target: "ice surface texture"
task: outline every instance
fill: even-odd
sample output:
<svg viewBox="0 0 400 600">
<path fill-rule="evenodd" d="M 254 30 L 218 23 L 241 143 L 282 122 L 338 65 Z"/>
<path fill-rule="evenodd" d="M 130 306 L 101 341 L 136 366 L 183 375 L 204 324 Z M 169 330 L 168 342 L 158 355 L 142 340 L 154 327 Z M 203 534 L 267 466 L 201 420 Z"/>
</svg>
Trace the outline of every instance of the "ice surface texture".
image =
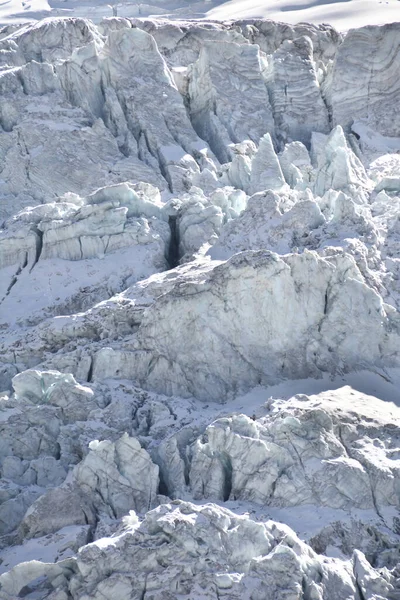
<svg viewBox="0 0 400 600">
<path fill-rule="evenodd" d="M 168 599 L 377 600 L 399 598 L 399 460 L 400 302 L 400 24 L 353 29 L 344 37 L 329 26 L 287 25 L 270 21 L 180 22 L 111 18 L 97 24 L 78 18 L 58 19 L 4 29 L 0 36 L 0 391 L 0 492 L 0 600 L 24 597 L 40 600 Z"/>
</svg>

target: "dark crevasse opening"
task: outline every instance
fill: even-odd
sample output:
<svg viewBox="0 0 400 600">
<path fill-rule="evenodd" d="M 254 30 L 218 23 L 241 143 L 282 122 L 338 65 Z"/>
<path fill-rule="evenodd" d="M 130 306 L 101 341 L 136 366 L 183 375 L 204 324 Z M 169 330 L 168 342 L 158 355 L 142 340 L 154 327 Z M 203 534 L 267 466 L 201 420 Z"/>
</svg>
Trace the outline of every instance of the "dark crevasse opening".
<svg viewBox="0 0 400 600">
<path fill-rule="evenodd" d="M 220 457 L 224 472 L 224 480 L 223 495 L 223 499 L 225 502 L 229 500 L 232 490 L 232 484 L 233 470 L 231 460 L 227 454 L 223 453 Z"/>
<path fill-rule="evenodd" d="M 161 469 L 160 468 L 159 475 L 159 483 L 158 494 L 168 497 L 169 497 L 169 490 L 165 480 L 162 473 Z"/>
<path fill-rule="evenodd" d="M 34 261 L 31 267 L 30 272 L 31 272 L 39 260 L 42 252 L 43 246 L 43 232 L 35 225 L 31 227 L 32 231 L 36 234 L 36 252 Z"/>
<path fill-rule="evenodd" d="M 168 221 L 171 233 L 170 237 L 170 241 L 168 251 L 167 259 L 170 269 L 172 269 L 179 265 L 180 254 L 179 249 L 179 229 L 177 219 L 177 215 L 172 215 L 174 216 L 169 216 L 169 221 Z"/>
</svg>

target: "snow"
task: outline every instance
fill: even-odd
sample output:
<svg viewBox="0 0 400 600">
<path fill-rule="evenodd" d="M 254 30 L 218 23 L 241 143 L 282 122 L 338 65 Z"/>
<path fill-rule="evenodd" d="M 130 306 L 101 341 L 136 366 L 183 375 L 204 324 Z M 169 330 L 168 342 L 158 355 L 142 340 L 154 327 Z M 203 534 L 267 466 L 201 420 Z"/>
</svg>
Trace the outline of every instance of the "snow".
<svg viewBox="0 0 400 600">
<path fill-rule="evenodd" d="M 29 21 L 38 18 L 42 18 L 52 10 L 47 0 L 34 0 L 26 2 L 22 0 L 7 0 L 1 4 L 0 11 L 0 23 L 11 23 Z"/>
<path fill-rule="evenodd" d="M 22 545 L 11 547 L 0 553 L 1 560 L 0 569 L 0 574 L 7 572 L 22 561 L 27 562 L 34 560 L 40 561 L 44 563 L 53 563 L 66 558 L 73 556 L 80 546 L 84 544 L 87 538 L 88 530 L 87 526 L 69 526 L 59 530 L 57 536 L 37 538 L 29 540 Z"/>
<path fill-rule="evenodd" d="M 341 31 L 370 24 L 381 24 L 399 21 L 400 11 L 396 0 L 353 0 L 330 2 L 326 0 L 313 1 L 307 0 L 271 0 L 267 2 L 256 0 L 208 0 L 187 2 L 176 0 L 150 0 L 149 4 L 129 2 L 106 3 L 106 0 L 102 2 L 69 0 L 65 1 L 55 0 L 33 0 L 29 2 L 18 0 L 8 0 L 0 6 L 0 23 L 12 23 L 44 18 L 50 14 L 56 16 L 76 16 L 99 20 L 103 17 L 110 17 L 114 14 L 112 6 L 116 7 L 118 15 L 124 17 L 140 17 L 155 16 L 185 19 L 223 20 L 266 18 L 292 24 L 304 22 L 317 23 L 330 23 Z"/>
<path fill-rule="evenodd" d="M 257 0 L 248 1 L 244 0 L 230 0 L 210 10 L 207 14 L 209 18 L 222 20 L 227 19 L 267 18 L 294 24 L 301 22 L 324 23 L 330 23 L 341 31 L 346 31 L 352 28 L 372 24 L 380 24 L 398 21 L 400 17 L 400 10 L 395 1 L 353 0 L 346 2 L 327 2 L 323 0 L 316 2 L 309 2 L 309 0 L 285 0 L 281 2 L 261 2 Z"/>
<path fill-rule="evenodd" d="M 390 403 L 400 407 L 400 398 L 398 389 L 400 373 L 396 368 L 381 372 L 361 371 L 344 375 L 346 376 L 326 377 L 318 379 L 295 380 L 267 387 L 256 387 L 246 394 L 238 397 L 230 403 L 230 407 L 235 407 L 236 412 L 242 412 L 250 417 L 256 409 L 270 398 L 290 399 L 295 394 L 304 394 L 312 397 L 326 392 L 334 390 L 340 394 L 334 398 L 343 398 L 347 399 L 352 395 L 356 396 L 357 391 L 369 397 L 368 402 L 362 406 L 364 410 L 372 407 L 377 398 L 385 401 L 385 413 L 390 410 Z M 377 403 L 381 408 L 383 404 Z"/>
</svg>

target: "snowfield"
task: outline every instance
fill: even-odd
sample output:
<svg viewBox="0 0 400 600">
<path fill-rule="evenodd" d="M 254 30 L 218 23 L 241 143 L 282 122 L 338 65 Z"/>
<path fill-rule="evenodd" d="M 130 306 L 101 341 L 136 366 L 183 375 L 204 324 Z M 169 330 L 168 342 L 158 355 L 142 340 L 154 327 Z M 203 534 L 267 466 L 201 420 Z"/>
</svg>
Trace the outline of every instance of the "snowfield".
<svg viewBox="0 0 400 600">
<path fill-rule="evenodd" d="M 104 18 L 116 15 L 129 18 L 142 17 L 166 18 L 175 20 L 186 19 L 223 20 L 266 19 L 277 20 L 294 25 L 300 22 L 305 22 L 318 24 L 329 23 L 341 31 L 368 25 L 376 25 L 399 21 L 400 17 L 400 8 L 397 0 L 338 0 L 334 1 L 324 0 L 150 0 L 146 2 L 133 2 L 128 0 L 43 0 L 6 0 L 0 4 L 0 24 L 23 22 L 38 20 L 50 16 L 68 16 L 89 18 L 97 22 Z"/>
<path fill-rule="evenodd" d="M 314 23 L 291 24 L 255 18 L 269 15 L 264 6 L 238 1 L 169 6 L 170 18 L 105 18 L 100 4 L 93 21 L 81 18 L 93 9 L 76 5 L 72 17 L 40 19 L 47 6 L 26 4 L 21 10 L 29 22 L 21 22 L 17 5 L 2 4 L 0 18 L 11 21 L 0 30 L 0 600 L 218 600 L 400 600 L 400 29 L 391 0 L 378 13 L 385 23 L 348 30 L 355 5 L 366 7 L 357 24 L 370 21 L 368 3 L 352 0 L 346 4 L 280 5 L 273 17 L 301 15 Z M 65 14 L 70 6 L 52 6 L 52 15 Z M 340 29 L 316 23 L 332 20 Z M 142 17 L 155 9 L 141 5 Z M 119 15 L 131 6 L 116 7 Z"/>
</svg>

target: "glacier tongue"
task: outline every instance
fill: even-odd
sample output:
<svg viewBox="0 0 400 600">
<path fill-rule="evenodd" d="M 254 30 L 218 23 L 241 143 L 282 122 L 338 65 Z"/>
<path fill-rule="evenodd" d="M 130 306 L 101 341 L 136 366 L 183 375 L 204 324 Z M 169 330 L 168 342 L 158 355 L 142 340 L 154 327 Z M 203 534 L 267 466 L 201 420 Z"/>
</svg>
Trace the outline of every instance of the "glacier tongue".
<svg viewBox="0 0 400 600">
<path fill-rule="evenodd" d="M 364 27 L 342 36 L 328 25 L 288 25 L 265 20 L 218 22 L 112 18 L 96 24 L 82 18 L 57 18 L 2 30 L 0 43 L 0 600 L 122 600 L 229 599 L 268 600 L 395 600 L 399 599 L 400 348 L 400 223 L 399 24 Z"/>
</svg>

